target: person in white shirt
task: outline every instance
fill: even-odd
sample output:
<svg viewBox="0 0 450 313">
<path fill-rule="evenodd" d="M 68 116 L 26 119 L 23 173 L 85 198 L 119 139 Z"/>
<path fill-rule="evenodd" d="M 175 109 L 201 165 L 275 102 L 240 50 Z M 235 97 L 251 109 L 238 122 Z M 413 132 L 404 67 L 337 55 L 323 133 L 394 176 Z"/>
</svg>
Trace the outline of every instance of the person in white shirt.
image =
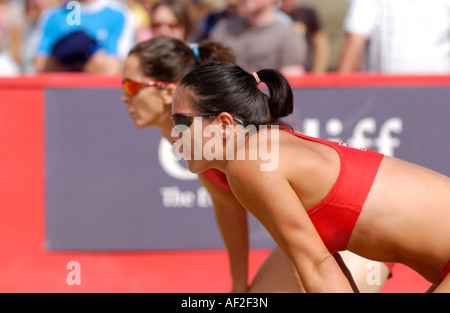
<svg viewBox="0 0 450 313">
<path fill-rule="evenodd" d="M 359 70 L 384 73 L 427 74 L 450 73 L 450 0 L 353 0 L 350 5 L 344 27 L 347 34 L 342 50 L 339 68 L 339 72 L 351 72 Z"/>
</svg>

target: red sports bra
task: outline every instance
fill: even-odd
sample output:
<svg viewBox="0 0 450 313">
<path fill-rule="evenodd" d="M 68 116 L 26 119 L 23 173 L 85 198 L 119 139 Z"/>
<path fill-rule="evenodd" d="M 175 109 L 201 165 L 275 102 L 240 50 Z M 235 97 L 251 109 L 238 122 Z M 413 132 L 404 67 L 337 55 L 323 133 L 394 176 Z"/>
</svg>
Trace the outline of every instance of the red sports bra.
<svg viewBox="0 0 450 313">
<path fill-rule="evenodd" d="M 289 133 L 303 139 L 326 145 L 333 148 L 339 154 L 340 160 L 340 172 L 336 182 L 326 197 L 318 204 L 308 210 L 307 212 L 322 239 L 330 253 L 346 250 L 347 245 L 356 222 L 375 178 L 384 155 L 378 153 L 370 150 L 352 147 L 346 144 L 328 141 L 303 135 L 295 132 L 287 131 Z M 225 174 L 218 170 L 211 169 L 202 173 L 207 179 L 220 188 L 231 191 Z"/>
<path fill-rule="evenodd" d="M 336 182 L 326 197 L 318 204 L 312 208 L 310 208 L 307 212 L 323 241 L 331 254 L 340 251 L 346 250 L 347 245 L 356 222 L 375 178 L 384 155 L 378 153 L 367 149 L 356 148 L 349 145 L 310 137 L 292 132 L 288 132 L 294 135 L 301 138 L 329 146 L 336 150 L 340 158 L 340 172 Z"/>
<path fill-rule="evenodd" d="M 227 179 L 226 174 L 217 169 L 213 168 L 212 168 L 200 173 L 215 186 L 220 188 L 231 192 L 231 189 L 228 183 Z"/>
</svg>

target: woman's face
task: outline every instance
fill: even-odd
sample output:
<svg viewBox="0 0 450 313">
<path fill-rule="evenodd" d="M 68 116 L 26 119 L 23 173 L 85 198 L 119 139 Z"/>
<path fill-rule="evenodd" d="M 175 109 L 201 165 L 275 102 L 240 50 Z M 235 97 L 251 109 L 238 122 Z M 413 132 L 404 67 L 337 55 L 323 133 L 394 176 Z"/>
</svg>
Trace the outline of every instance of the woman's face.
<svg viewBox="0 0 450 313">
<path fill-rule="evenodd" d="M 218 146 L 223 144 L 221 140 L 214 139 L 210 136 L 205 136 L 205 128 L 213 129 L 214 125 L 214 117 L 193 117 L 193 122 L 188 128 L 184 128 L 183 131 L 172 129 L 172 135 L 169 139 L 174 146 L 175 151 L 178 151 L 183 158 L 187 161 L 190 172 L 196 173 L 201 172 L 211 167 L 211 161 L 207 154 L 211 151 L 211 146 L 217 145 Z M 185 114 L 194 113 L 199 113 L 192 110 L 189 102 L 192 98 L 189 91 L 185 88 L 181 87 L 175 93 L 172 105 L 172 114 L 179 113 Z"/>
<path fill-rule="evenodd" d="M 127 110 L 133 120 L 137 128 L 152 126 L 160 127 L 162 125 L 167 125 L 169 120 L 170 112 L 171 97 L 167 97 L 167 89 L 159 89 L 154 86 L 145 86 L 135 94 L 131 96 L 123 92 L 121 99 L 127 106 Z M 123 76 L 123 80 L 128 79 L 137 82 L 147 83 L 155 80 L 150 77 L 145 76 L 140 69 L 140 62 L 138 57 L 132 54 L 127 57 L 124 68 Z"/>
<path fill-rule="evenodd" d="M 151 14 L 151 26 L 154 36 L 163 36 L 175 38 L 181 40 L 185 40 L 185 31 L 184 27 L 180 23 L 170 8 L 166 5 L 159 5 Z"/>
</svg>

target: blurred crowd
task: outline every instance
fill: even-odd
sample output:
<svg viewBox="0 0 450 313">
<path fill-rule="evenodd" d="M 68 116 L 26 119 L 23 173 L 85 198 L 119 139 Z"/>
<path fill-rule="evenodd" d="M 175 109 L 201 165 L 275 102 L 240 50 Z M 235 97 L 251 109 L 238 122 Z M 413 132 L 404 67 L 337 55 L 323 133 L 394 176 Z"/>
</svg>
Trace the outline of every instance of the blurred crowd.
<svg viewBox="0 0 450 313">
<path fill-rule="evenodd" d="M 51 0 L 0 0 L 0 76 L 65 71 L 110 74 L 121 74 L 123 62 L 128 52 L 135 44 L 157 36 L 168 36 L 178 38 L 190 43 L 197 43 L 206 40 L 219 41 L 234 51 L 238 64 L 249 72 L 265 68 L 275 68 L 289 75 L 300 75 L 306 72 L 312 73 L 369 71 L 383 73 L 433 74 L 450 72 L 450 0 L 229 0 L 83 0 L 73 1 Z"/>
</svg>

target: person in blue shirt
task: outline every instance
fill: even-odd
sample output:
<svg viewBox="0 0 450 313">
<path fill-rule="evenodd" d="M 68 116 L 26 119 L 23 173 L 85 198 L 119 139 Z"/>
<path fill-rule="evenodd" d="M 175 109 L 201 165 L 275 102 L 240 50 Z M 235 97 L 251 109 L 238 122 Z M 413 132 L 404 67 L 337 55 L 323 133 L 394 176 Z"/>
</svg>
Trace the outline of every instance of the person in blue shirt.
<svg viewBox="0 0 450 313">
<path fill-rule="evenodd" d="M 63 5 L 54 7 L 45 12 L 40 21 L 41 39 L 36 52 L 35 65 L 38 72 L 51 71 L 79 71 L 112 74 L 117 74 L 121 73 L 123 61 L 135 41 L 134 30 L 130 13 L 127 7 L 113 1 L 103 0 L 81 0 L 77 1 L 67 1 Z"/>
</svg>

